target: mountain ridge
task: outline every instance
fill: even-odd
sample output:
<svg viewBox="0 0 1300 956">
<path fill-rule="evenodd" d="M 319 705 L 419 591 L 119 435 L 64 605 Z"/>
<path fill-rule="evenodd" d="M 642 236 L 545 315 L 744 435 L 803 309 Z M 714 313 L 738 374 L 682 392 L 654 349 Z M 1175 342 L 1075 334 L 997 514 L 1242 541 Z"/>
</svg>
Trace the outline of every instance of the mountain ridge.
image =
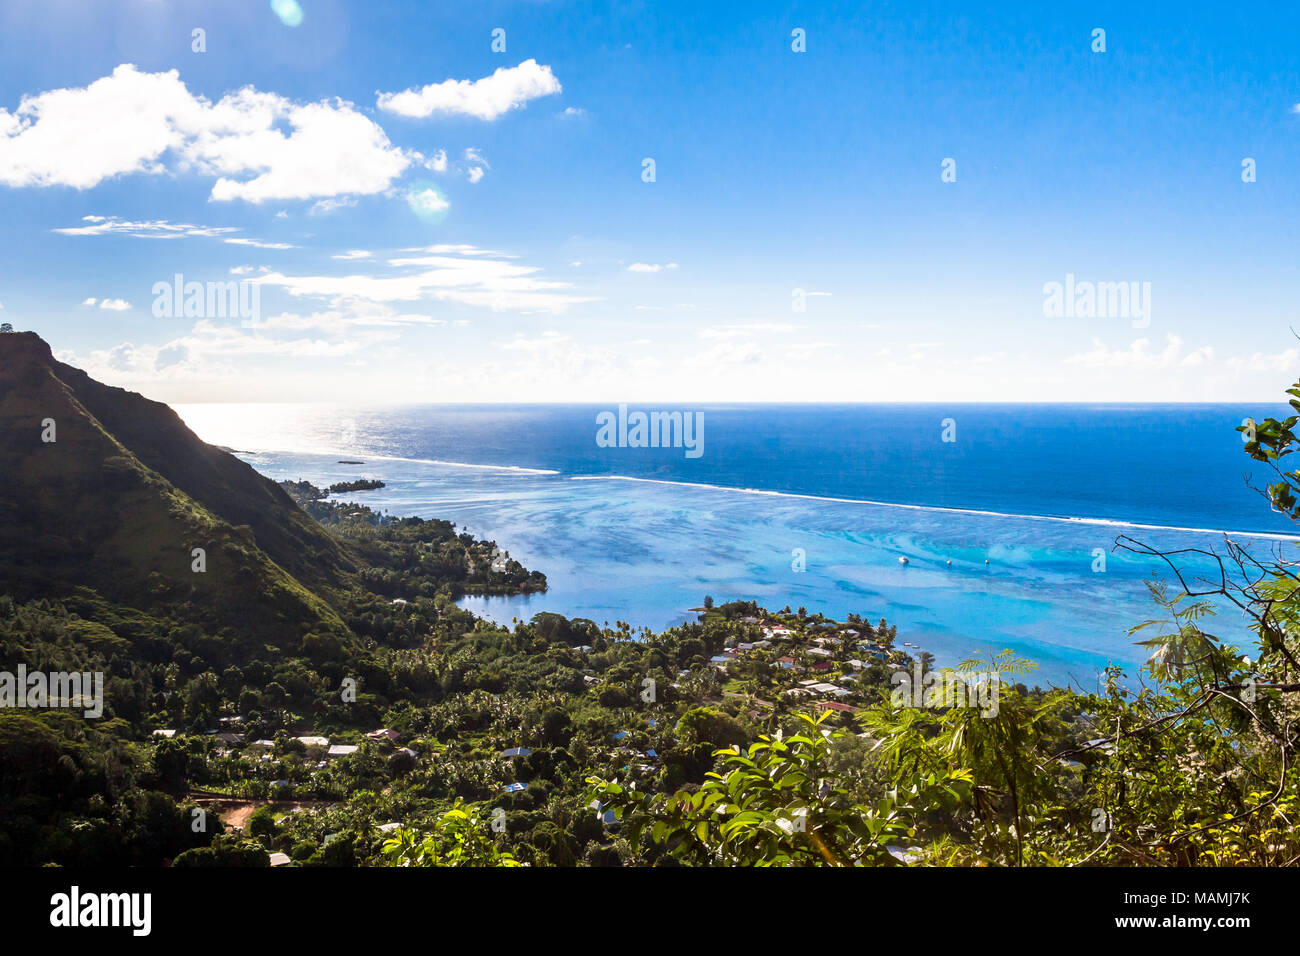
<svg viewBox="0 0 1300 956">
<path fill-rule="evenodd" d="M 87 587 L 111 602 L 137 607 L 165 603 L 178 617 L 212 627 L 232 627 L 248 637 L 283 638 L 286 626 L 302 635 L 314 630 L 346 637 L 351 632 L 325 597 L 347 586 L 347 576 L 358 569 L 355 559 L 274 483 L 232 455 L 201 441 L 169 407 L 133 392 L 99 383 L 83 371 L 56 360 L 48 343 L 30 331 L 0 334 L 0 468 L 7 477 L 0 501 L 0 564 L 11 570 L 6 588 L 19 596 L 62 596 Z M 196 548 L 202 549 L 205 571 L 197 571 Z M 239 594 L 238 608 L 228 597 Z"/>
</svg>

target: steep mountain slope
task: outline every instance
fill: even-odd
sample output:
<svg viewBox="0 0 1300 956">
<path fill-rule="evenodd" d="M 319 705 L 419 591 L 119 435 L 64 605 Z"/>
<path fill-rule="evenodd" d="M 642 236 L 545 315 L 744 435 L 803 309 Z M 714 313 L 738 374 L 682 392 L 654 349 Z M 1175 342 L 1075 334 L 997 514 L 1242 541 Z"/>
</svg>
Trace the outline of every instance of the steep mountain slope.
<svg viewBox="0 0 1300 956">
<path fill-rule="evenodd" d="M 0 573 L 4 591 L 19 597 L 57 596 L 88 587 L 107 600 L 135 607 L 167 607 L 172 616 L 211 628 L 232 627 L 248 638 L 281 640 L 314 630 L 346 635 L 347 629 L 325 599 L 354 569 L 353 559 L 278 487 L 236 458 L 199 440 L 167 406 L 91 380 L 85 373 L 55 360 L 48 345 L 33 333 L 0 334 Z M 205 550 L 206 572 L 193 571 L 194 548 Z"/>
</svg>

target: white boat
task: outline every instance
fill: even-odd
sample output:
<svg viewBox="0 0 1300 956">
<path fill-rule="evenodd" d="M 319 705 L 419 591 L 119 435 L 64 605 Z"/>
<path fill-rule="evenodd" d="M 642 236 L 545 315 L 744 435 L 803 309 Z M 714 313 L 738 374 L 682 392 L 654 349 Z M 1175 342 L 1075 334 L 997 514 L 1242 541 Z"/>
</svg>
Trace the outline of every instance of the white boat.
<svg viewBox="0 0 1300 956">
<path fill-rule="evenodd" d="M 905 556 L 900 556 L 898 560 L 900 564 L 906 565 L 910 563 L 908 558 Z"/>
</svg>

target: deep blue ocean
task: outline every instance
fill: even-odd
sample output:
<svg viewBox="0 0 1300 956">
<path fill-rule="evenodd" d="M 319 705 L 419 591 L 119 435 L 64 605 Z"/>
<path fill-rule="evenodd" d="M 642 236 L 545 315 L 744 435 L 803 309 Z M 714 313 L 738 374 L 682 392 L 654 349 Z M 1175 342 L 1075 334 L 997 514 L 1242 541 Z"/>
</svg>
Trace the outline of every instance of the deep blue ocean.
<svg viewBox="0 0 1300 956">
<path fill-rule="evenodd" d="M 349 496 L 391 513 L 447 518 L 498 543 L 525 564 L 549 575 L 549 593 L 521 598 L 466 599 L 462 604 L 503 623 L 544 610 L 656 629 L 689 620 L 706 593 L 718 601 L 753 598 L 772 609 L 803 606 L 841 618 L 852 611 L 899 625 L 899 642 L 912 642 L 948 663 L 1008 647 L 1039 662 L 1038 682 L 1096 684 L 1096 670 L 1113 661 L 1134 674 L 1144 655 L 1125 631 L 1156 613 L 1143 580 L 1163 564 L 1114 548 L 1121 534 L 1161 549 L 1221 547 L 1224 531 L 1258 549 L 1290 549 L 1291 528 L 1247 483 L 1263 484 L 1263 468 L 1247 459 L 1236 427 L 1247 417 L 1282 416 L 1286 407 L 1270 405 L 937 405 L 632 406 L 631 411 L 685 411 L 703 418 L 701 455 L 689 458 L 684 448 L 600 447 L 596 416 L 617 406 L 418 406 L 355 408 L 300 405 L 192 405 L 177 409 L 201 438 L 237 449 L 245 460 L 272 478 L 305 478 L 319 484 L 365 476 L 383 479 L 387 488 Z M 1228 608 L 1208 627 L 1248 649 L 1250 640 L 1239 612 Z M 1189 574 L 1210 574 L 1210 563 L 1186 559 Z"/>
</svg>

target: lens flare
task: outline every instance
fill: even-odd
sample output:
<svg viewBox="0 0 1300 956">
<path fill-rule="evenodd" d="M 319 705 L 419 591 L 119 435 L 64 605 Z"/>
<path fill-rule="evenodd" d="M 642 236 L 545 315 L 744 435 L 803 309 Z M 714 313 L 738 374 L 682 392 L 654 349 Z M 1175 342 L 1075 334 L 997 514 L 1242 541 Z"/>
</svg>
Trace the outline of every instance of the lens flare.
<svg viewBox="0 0 1300 956">
<path fill-rule="evenodd" d="M 286 26 L 295 27 L 301 24 L 304 18 L 304 12 L 301 5 L 295 0 L 270 0 L 270 7 L 275 14 Z"/>
<path fill-rule="evenodd" d="M 411 209 L 422 219 L 429 222 L 440 222 L 445 219 L 450 205 L 437 188 L 426 182 L 417 182 L 410 187 L 406 194 L 406 200 Z"/>
</svg>

